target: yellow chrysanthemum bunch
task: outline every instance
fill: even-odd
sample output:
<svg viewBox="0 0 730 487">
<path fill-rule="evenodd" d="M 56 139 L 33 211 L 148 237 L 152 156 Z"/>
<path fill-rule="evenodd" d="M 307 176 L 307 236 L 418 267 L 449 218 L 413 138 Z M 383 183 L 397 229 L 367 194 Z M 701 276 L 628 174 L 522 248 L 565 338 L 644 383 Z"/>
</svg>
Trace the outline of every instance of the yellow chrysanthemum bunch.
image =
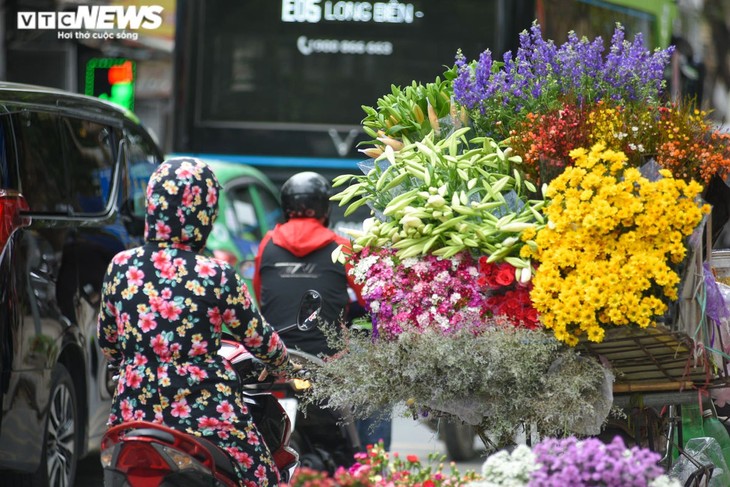
<svg viewBox="0 0 730 487">
<path fill-rule="evenodd" d="M 550 183 L 544 195 L 548 202 L 545 211 L 549 224 L 536 235 L 538 269 L 535 275 L 531 298 L 543 324 L 555 333 L 556 338 L 574 347 L 582 335 L 595 342 L 603 341 L 606 327 L 632 325 L 647 327 L 667 311 L 667 300 L 676 300 L 680 278 L 675 270 L 686 254 L 685 240 L 695 229 L 710 210 L 709 205 L 699 205 L 697 201 L 702 188 L 701 184 L 673 178 L 669 170 L 660 170 L 661 178 L 653 182 L 642 176 L 639 169 L 627 166 L 625 153 L 606 149 L 600 142 L 588 150 L 581 148 L 570 152 L 575 164 Z"/>
</svg>

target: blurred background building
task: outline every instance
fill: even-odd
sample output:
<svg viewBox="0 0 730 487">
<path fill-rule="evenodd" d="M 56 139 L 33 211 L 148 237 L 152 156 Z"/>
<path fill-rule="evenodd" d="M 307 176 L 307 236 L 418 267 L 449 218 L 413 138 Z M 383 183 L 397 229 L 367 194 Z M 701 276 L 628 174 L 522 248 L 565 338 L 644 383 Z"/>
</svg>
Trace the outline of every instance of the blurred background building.
<svg viewBox="0 0 730 487">
<path fill-rule="evenodd" d="M 175 0 L 112 0 L 93 2 L 84 2 L 73 0 L 3 0 L 0 4 L 0 80 L 20 82 L 60 88 L 81 93 L 86 93 L 90 66 L 99 60 L 126 59 L 133 61 L 135 74 L 134 85 L 134 110 L 158 139 L 162 147 L 166 146 L 169 135 L 172 106 L 171 101 L 176 4 Z M 60 39 L 58 29 L 18 29 L 17 12 L 72 12 L 80 5 L 110 5 L 129 6 L 158 5 L 163 7 L 162 26 L 152 30 L 139 29 L 137 39 Z M 121 31 L 111 30 L 107 33 L 114 36 Z M 100 71 L 95 76 L 101 78 L 106 74 Z"/>
<path fill-rule="evenodd" d="M 482 49 L 490 48 L 496 57 L 517 47 L 519 32 L 538 19 L 546 36 L 562 43 L 570 30 L 591 37 L 602 35 L 607 45 L 617 21 L 625 25 L 628 36 L 641 31 L 650 49 L 675 44 L 678 50 L 669 76 L 673 95 L 695 95 L 718 123 L 730 124 L 730 0 L 489 0 L 354 2 L 311 0 L 112 0 L 89 2 L 70 0 L 4 0 L 0 5 L 0 80 L 32 83 L 83 92 L 106 90 L 97 84 L 111 66 L 104 62 L 129 60 L 134 76 L 133 109 L 153 133 L 165 152 L 214 153 L 263 167 L 271 173 L 282 167 L 331 165 L 333 169 L 355 168 L 357 141 L 364 139 L 359 127 L 362 105 L 374 105 L 378 97 L 388 92 L 391 83 L 430 82 L 451 62 L 457 47 L 463 48 L 468 58 L 475 58 Z M 162 6 L 162 24 L 153 30 L 138 29 L 136 38 L 115 35 L 125 31 L 110 30 L 112 39 L 62 38 L 55 29 L 20 29 L 17 12 L 73 12 L 81 5 Z M 391 55 L 340 53 L 336 56 L 305 56 L 296 44 L 303 39 L 366 39 L 382 41 L 378 48 L 392 49 Z M 379 24 L 354 21 L 356 5 L 369 4 L 374 8 L 390 8 L 392 17 Z M 315 22 L 302 16 L 314 5 L 330 17 Z M 287 160 L 275 164 L 267 157 L 286 156 Z M 247 142 L 255 139 L 268 140 L 265 146 Z M 251 102 L 251 112 L 241 107 Z"/>
</svg>

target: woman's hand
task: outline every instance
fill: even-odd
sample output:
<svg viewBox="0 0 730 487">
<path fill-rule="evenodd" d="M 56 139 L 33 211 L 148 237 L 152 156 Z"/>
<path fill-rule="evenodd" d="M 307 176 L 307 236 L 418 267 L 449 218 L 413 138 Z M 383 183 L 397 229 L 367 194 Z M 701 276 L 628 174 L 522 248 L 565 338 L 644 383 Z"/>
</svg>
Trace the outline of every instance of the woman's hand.
<svg viewBox="0 0 730 487">
<path fill-rule="evenodd" d="M 257 380 L 260 382 L 264 381 L 268 375 L 268 368 L 265 367 L 259 375 Z"/>
</svg>

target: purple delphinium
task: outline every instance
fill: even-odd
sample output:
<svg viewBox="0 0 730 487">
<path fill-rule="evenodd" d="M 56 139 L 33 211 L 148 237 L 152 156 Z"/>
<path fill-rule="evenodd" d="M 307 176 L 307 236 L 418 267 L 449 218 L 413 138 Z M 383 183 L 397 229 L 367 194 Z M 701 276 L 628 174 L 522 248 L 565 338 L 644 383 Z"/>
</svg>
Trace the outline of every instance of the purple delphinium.
<svg viewBox="0 0 730 487">
<path fill-rule="evenodd" d="M 611 443 L 606 444 L 595 438 L 579 440 L 574 437 L 559 439 L 549 438 L 536 445 L 533 450 L 540 468 L 532 474 L 529 487 L 563 487 L 569 485 L 573 487 L 589 487 L 593 486 L 616 487 L 646 487 L 650 482 L 664 473 L 663 469 L 657 465 L 660 455 L 647 449 L 637 447 L 627 448 L 622 439 L 617 436 Z"/>
<path fill-rule="evenodd" d="M 623 30 L 617 27 L 613 37 L 610 51 L 606 58 L 603 77 L 609 97 L 615 100 L 639 101 L 646 98 L 657 99 L 664 72 L 664 66 L 668 61 L 671 48 L 663 54 L 659 51 L 652 55 L 645 47 L 642 34 L 638 33 L 630 44 L 624 37 Z"/>
<path fill-rule="evenodd" d="M 459 103 L 470 110 L 476 108 L 482 99 L 476 87 L 476 81 L 475 81 L 470 68 L 463 53 L 460 50 L 457 52 L 455 64 L 457 75 L 453 83 L 454 94 Z"/>
<path fill-rule="evenodd" d="M 475 65 L 474 70 L 467 64 L 466 59 L 461 51 L 458 52 L 456 58 L 457 77 L 455 78 L 453 88 L 455 96 L 463 106 L 470 110 L 477 108 L 482 100 L 490 98 L 494 93 L 497 88 L 497 84 L 490 81 L 493 62 L 492 63 L 491 51 L 487 50 L 480 55 L 478 62 Z"/>
<path fill-rule="evenodd" d="M 560 47 L 556 55 L 556 75 L 558 79 L 563 80 L 560 84 L 560 90 L 562 94 L 575 93 L 579 102 L 589 102 L 596 97 L 591 93 L 595 88 L 596 80 L 600 79 L 603 66 L 602 54 L 604 49 L 602 40 L 600 36 L 590 43 L 587 38 L 579 38 L 574 32 L 570 32 L 567 42 Z"/>
<path fill-rule="evenodd" d="M 617 24 L 608 52 L 604 54 L 604 45 L 600 37 L 590 41 L 571 32 L 566 42 L 557 48 L 551 40 L 544 40 L 539 25 L 535 23 L 530 30 L 520 34 L 520 45 L 515 54 L 509 51 L 503 55 L 504 62 L 500 69 L 495 69 L 491 52 L 485 51 L 475 63 L 468 63 L 461 52 L 456 54 L 457 77 L 454 82 L 454 96 L 456 101 L 473 112 L 478 126 L 489 136 L 506 135 L 519 114 L 555 108 L 555 103 L 563 99 L 574 99 L 580 104 L 609 99 L 619 104 L 638 102 L 657 102 L 664 85 L 664 71 L 669 62 L 674 47 L 651 52 L 646 49 L 642 35 L 637 33 L 633 42 L 626 41 L 623 26 Z"/>
<path fill-rule="evenodd" d="M 475 87 L 481 98 L 489 97 L 493 95 L 494 86 L 490 86 L 489 81 L 493 64 L 492 60 L 491 51 L 487 50 L 480 55 L 475 71 Z"/>
</svg>

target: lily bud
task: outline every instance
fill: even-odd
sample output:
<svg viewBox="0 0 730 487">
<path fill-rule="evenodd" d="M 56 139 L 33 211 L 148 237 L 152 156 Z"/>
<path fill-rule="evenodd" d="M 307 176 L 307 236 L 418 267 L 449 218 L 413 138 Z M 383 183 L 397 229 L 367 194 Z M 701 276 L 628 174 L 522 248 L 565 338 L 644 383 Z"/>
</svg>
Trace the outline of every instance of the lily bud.
<svg viewBox="0 0 730 487">
<path fill-rule="evenodd" d="M 518 240 L 518 238 L 514 237 L 508 237 L 503 240 L 503 245 L 508 247 L 514 245 Z"/>
<path fill-rule="evenodd" d="M 431 195 L 428 199 L 426 205 L 430 207 L 436 208 L 440 208 L 444 206 L 446 203 L 446 201 L 441 195 L 437 194 L 435 195 Z"/>
<path fill-rule="evenodd" d="M 420 218 L 412 215 L 407 214 L 398 222 L 406 229 L 412 228 L 414 229 L 418 228 L 424 225 Z"/>
<path fill-rule="evenodd" d="M 369 218 L 364 219 L 362 227 L 363 233 L 369 233 L 371 229 L 375 226 L 376 220 L 374 217 L 369 217 Z"/>
</svg>

